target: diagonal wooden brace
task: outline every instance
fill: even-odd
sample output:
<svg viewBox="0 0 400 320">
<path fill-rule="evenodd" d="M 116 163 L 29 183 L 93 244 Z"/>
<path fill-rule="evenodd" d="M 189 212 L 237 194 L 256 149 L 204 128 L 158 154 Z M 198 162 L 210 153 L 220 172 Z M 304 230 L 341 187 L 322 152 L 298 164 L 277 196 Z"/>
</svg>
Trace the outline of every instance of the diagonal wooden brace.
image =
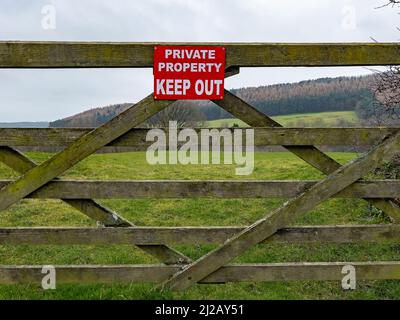
<svg viewBox="0 0 400 320">
<path fill-rule="evenodd" d="M 90 199 L 60 199 L 64 202 L 78 210 L 94 220 L 100 222 L 106 227 L 134 227 L 135 225 L 121 217 L 116 213 Z M 35 162 L 16 150 L 10 147 L 0 147 L 0 161 L 16 171 L 22 174 L 32 169 L 38 165 Z M 190 258 L 187 257 L 173 249 L 163 245 L 139 245 L 138 247 L 149 254 L 155 257 L 165 264 L 186 264 L 191 262 Z"/>
<path fill-rule="evenodd" d="M 159 101 L 154 101 L 153 94 L 149 96 L 105 124 L 75 141 L 63 151 L 39 166 L 32 163 L 22 155 L 19 156 L 8 149 L 3 149 L 3 160 L 8 161 L 6 155 L 12 154 L 14 160 L 9 163 L 17 171 L 24 173 L 23 177 L 0 190 L 0 211 L 5 209 L 9 206 L 18 201 L 64 172 L 75 164 L 146 120 L 176 101 L 167 100 Z M 91 217 L 106 224 L 113 224 L 115 220 L 119 226 L 134 226 L 129 222 L 124 220 L 120 217 L 92 200 L 68 200 L 67 203 Z M 146 251 L 151 252 L 162 261 L 167 264 L 186 264 L 191 262 L 190 258 L 168 247 L 161 245 L 154 246 L 140 246 Z M 226 69 L 226 77 L 230 77 L 239 73 L 239 69 L 235 67 Z"/>
<path fill-rule="evenodd" d="M 41 187 L 85 158 L 124 134 L 175 102 L 177 100 L 154 100 L 153 93 L 104 124 L 76 140 L 65 149 L 40 165 L 27 172 L 19 179 L 0 189 L 0 212 L 22 199 L 27 195 Z M 229 77 L 239 73 L 239 68 L 235 67 L 227 67 L 225 77 Z"/>
<path fill-rule="evenodd" d="M 253 127 L 283 127 L 277 122 L 227 90 L 225 90 L 225 96 L 223 100 L 218 100 L 212 101 L 231 114 Z M 284 146 L 286 149 L 299 157 L 320 171 L 325 174 L 329 174 L 341 167 L 341 164 L 334 160 L 314 146 Z M 385 214 L 389 216 L 393 222 L 400 222 L 400 209 L 399 202 L 395 199 L 364 199 L 369 202 L 369 203 L 382 210 Z"/>
<path fill-rule="evenodd" d="M 299 196 L 286 203 L 280 208 L 272 212 L 262 219 L 256 222 L 224 243 L 223 245 L 207 254 L 177 273 L 170 279 L 163 284 L 163 288 L 175 290 L 182 290 L 203 279 L 234 259 L 251 247 L 270 237 L 280 229 L 289 225 L 302 214 L 312 209 L 316 206 L 334 195 L 358 180 L 375 168 L 383 161 L 389 159 L 399 152 L 400 148 L 400 132 L 384 139 L 381 143 L 359 158 L 340 168 Z"/>
<path fill-rule="evenodd" d="M 111 142 L 165 108 L 176 101 L 161 100 L 156 102 L 151 94 L 140 102 L 128 109 L 100 127 L 93 130 L 77 139 L 61 152 L 55 155 L 50 159 L 30 170 L 18 179 L 4 187 L 0 191 L 0 211 L 5 209 L 17 202 L 58 176 L 105 145 Z"/>
<path fill-rule="evenodd" d="M 158 112 L 175 102 L 167 100 L 159 101 L 155 101 L 152 95 L 149 96 L 131 107 L 102 126 L 81 137 L 75 141 L 65 149 L 40 165 L 32 168 L 14 182 L 6 186 L 0 190 L 0 211 L 5 209 L 22 199 L 29 194 L 44 185 L 105 145 L 116 139 L 134 127 L 140 124 Z M 169 248 L 163 246 L 159 247 L 154 251 L 157 256 L 162 258 L 167 263 L 186 263 L 191 260 L 183 255 Z M 97 205 L 94 207 L 90 205 L 92 213 L 101 214 L 105 214 L 101 207 Z M 77 208 L 82 209 L 87 208 L 87 204 L 75 202 L 74 204 Z M 16 161 L 16 166 L 22 167 L 28 165 L 21 159 Z"/>
</svg>

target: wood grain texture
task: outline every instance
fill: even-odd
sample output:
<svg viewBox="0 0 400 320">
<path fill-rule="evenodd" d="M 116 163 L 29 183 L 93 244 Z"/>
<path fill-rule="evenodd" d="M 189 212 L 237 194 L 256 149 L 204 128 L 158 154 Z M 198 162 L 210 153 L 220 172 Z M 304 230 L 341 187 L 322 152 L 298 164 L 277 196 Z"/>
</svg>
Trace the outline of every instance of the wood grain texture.
<svg viewBox="0 0 400 320">
<path fill-rule="evenodd" d="M 314 43 L 310 44 L 298 43 L 124 43 L 102 42 L 40 42 L 18 41 L 0 41 L 0 68 L 114 68 L 118 67 L 131 68 L 151 68 L 153 64 L 153 46 L 158 45 L 192 45 L 223 46 L 227 49 L 226 62 L 227 67 L 267 67 L 290 66 L 359 66 L 382 65 L 395 65 L 400 64 L 400 45 L 396 43 Z"/>
<path fill-rule="evenodd" d="M 239 198 L 291 198 L 297 196 L 316 184 L 318 180 L 310 181 L 302 180 L 298 181 L 286 180 L 204 180 L 148 180 L 120 181 L 114 180 L 110 181 L 54 180 L 30 194 L 26 198 L 39 199 L 114 199 L 153 198 L 165 199 L 170 198 L 176 199 L 191 198 L 226 198 L 230 199 Z M 357 182 L 332 197 L 339 198 L 383 198 L 398 197 L 400 193 L 400 180 L 371 180 Z M 0 188 L 9 184 L 13 180 L 0 180 Z M 90 216 L 94 219 L 99 219 L 95 216 Z M 127 226 L 125 222 L 122 226 Z M 100 219 L 99 221 L 107 222 Z"/>
<path fill-rule="evenodd" d="M 27 227 L 7 228 L 0 228 L 0 245 L 6 245 L 92 245 L 129 244 L 141 245 L 174 244 L 184 245 L 203 244 L 219 244 L 223 243 L 236 234 L 243 231 L 246 227 L 235 226 L 237 227 L 137 227 L 115 228 L 84 228 L 42 227 L 31 228 Z M 265 241 L 265 243 L 391 243 L 398 243 L 400 239 L 400 225 L 372 225 L 328 226 L 295 226 L 281 229 Z"/>
<path fill-rule="evenodd" d="M 199 282 L 214 284 L 232 282 L 259 282 L 282 281 L 302 281 L 306 280 L 323 281 L 341 281 L 344 276 L 342 270 L 344 266 L 351 265 L 355 267 L 357 280 L 400 280 L 400 262 L 384 261 L 380 262 L 320 262 L 312 263 L 308 262 L 292 263 L 250 264 L 234 264 L 225 266 Z M 69 265 L 55 265 L 56 279 L 56 284 L 75 283 L 102 283 L 106 284 L 123 283 L 161 283 L 180 270 L 181 266 L 143 265 Z M 32 284 L 40 286 L 45 275 L 41 271 L 44 266 L 22 265 L 1 265 L 0 270 L 0 284 Z"/>
<path fill-rule="evenodd" d="M 367 128 L 277 128 L 253 128 L 254 132 L 254 142 L 255 146 L 272 146 L 276 145 L 297 146 L 311 145 L 336 146 L 370 146 L 380 142 L 386 136 L 394 133 L 400 131 L 400 128 L 385 128 L 381 127 Z M 72 143 L 80 137 L 95 129 L 93 128 L 32 128 L 0 128 L 0 146 L 12 146 L 16 147 L 21 146 L 48 147 L 65 147 Z M 107 147 L 129 147 L 139 151 L 146 150 L 154 141 L 146 141 L 146 136 L 150 129 L 134 128 L 124 135 L 108 144 Z M 223 130 L 228 130 L 232 133 L 239 128 L 223 128 Z M 200 133 L 200 129 L 197 128 L 195 132 Z M 167 135 L 168 129 L 164 129 Z M 250 128 L 240 128 L 245 130 Z"/>
</svg>

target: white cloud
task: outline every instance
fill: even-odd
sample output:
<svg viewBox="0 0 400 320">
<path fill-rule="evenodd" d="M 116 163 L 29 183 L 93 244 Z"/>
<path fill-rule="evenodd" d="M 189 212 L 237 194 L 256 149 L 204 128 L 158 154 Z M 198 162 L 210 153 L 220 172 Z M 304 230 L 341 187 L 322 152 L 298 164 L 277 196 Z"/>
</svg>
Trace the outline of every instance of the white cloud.
<svg viewBox="0 0 400 320">
<path fill-rule="evenodd" d="M 42 0 L 33 2 L 28 0 L 1 0 L 0 5 L 0 40 L 59 40 L 114 41 L 232 41 L 265 42 L 327 42 L 370 41 L 370 37 L 383 41 L 397 41 L 400 35 L 396 30 L 398 15 L 394 8 L 375 9 L 384 0 L 281 0 L 277 1 L 249 0 L 149 0 L 143 1 L 121 0 Z M 92 70 L 0 70 L 0 121 L 43 120 L 54 120 L 92 107 L 121 102 L 137 101 L 152 91 L 151 70 L 125 69 Z M 364 68 L 284 68 L 242 69 L 240 75 L 227 80 L 227 88 L 296 81 L 324 76 L 350 75 L 368 73 Z M 54 31 L 41 29 L 41 7 L 52 3 L 56 9 L 57 27 Z M 347 6 L 354 6 L 357 20 L 355 30 L 343 28 L 343 8 Z"/>
</svg>

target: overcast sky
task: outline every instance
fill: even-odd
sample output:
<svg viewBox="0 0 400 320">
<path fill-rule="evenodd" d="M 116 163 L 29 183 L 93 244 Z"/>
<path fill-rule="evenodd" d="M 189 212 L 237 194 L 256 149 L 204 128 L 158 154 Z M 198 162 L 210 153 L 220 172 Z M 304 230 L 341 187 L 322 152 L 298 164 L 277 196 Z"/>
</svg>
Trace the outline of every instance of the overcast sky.
<svg viewBox="0 0 400 320">
<path fill-rule="evenodd" d="M 395 29 L 399 24 L 398 10 L 388 7 L 378 10 L 374 8 L 384 4 L 383 0 L 206 0 L 63 0 L 0 0 L 0 40 L 60 40 L 103 41 L 188 41 L 277 42 L 370 42 L 372 37 L 380 42 L 399 41 L 400 33 Z M 16 70 L 4 70 L 0 71 L 0 122 L 23 121 L 52 121 L 94 107 L 117 103 L 137 101 L 152 92 L 152 70 L 126 69 Z M 291 82 L 328 76 L 367 74 L 369 70 L 361 68 L 278 68 L 242 69 L 240 75 L 226 80 L 226 88 L 233 88 Z"/>
</svg>

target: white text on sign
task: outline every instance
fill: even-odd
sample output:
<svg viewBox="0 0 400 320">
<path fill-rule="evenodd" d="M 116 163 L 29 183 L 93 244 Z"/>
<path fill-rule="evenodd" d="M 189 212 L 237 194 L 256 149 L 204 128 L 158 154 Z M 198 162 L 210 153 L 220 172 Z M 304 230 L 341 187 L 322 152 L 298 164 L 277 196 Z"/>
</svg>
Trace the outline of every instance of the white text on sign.
<svg viewBox="0 0 400 320">
<path fill-rule="evenodd" d="M 185 46 L 181 47 L 175 46 L 156 46 L 154 49 L 154 95 L 155 99 L 222 99 L 224 92 L 225 52 L 225 48 L 219 47 L 199 47 Z"/>
</svg>

